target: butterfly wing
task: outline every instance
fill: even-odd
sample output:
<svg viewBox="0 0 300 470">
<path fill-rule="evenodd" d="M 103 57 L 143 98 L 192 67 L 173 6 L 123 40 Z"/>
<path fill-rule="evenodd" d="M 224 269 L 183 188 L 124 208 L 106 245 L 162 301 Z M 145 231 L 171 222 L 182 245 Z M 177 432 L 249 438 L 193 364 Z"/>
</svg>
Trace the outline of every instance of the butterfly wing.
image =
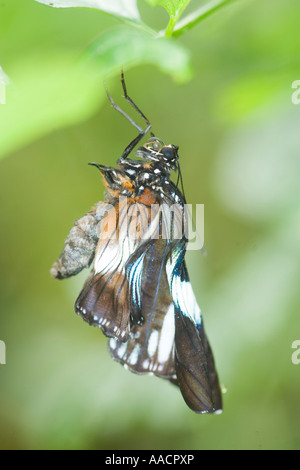
<svg viewBox="0 0 300 470">
<path fill-rule="evenodd" d="M 122 341 L 126 341 L 130 330 L 129 318 L 130 314 L 129 295 L 129 288 L 128 281 L 125 274 L 125 264 L 130 253 L 134 251 L 137 243 L 136 239 L 130 235 L 131 227 L 134 214 L 131 214 L 131 221 L 128 217 L 128 208 L 126 198 L 122 201 L 116 200 L 100 222 L 99 233 L 99 239 L 94 258 L 93 271 L 84 286 L 75 304 L 75 311 L 79 315 L 91 325 L 100 327 L 106 336 L 119 338 Z"/>
<path fill-rule="evenodd" d="M 139 248 L 127 262 L 127 272 L 130 283 L 131 298 L 135 306 L 130 335 L 127 343 L 122 343 L 114 338 L 109 341 L 109 349 L 113 358 L 135 373 L 151 373 L 155 375 L 176 381 L 174 358 L 174 338 L 175 334 L 174 311 L 174 305 L 171 297 L 165 269 L 168 245 L 165 240 L 150 240 Z"/>
<path fill-rule="evenodd" d="M 125 197 L 115 200 L 113 205 L 100 222 L 99 241 L 96 250 L 92 273 L 83 288 L 75 304 L 75 309 L 78 314 L 91 325 L 100 327 L 106 336 L 115 338 L 123 342 L 127 341 L 130 330 L 130 316 L 133 317 L 134 303 L 131 299 L 133 294 L 129 296 L 129 283 L 130 277 L 126 271 L 126 266 L 129 258 L 134 254 L 141 244 L 145 234 L 149 232 L 151 209 L 143 204 L 136 203 Z M 145 235 L 146 241 L 149 236 Z"/>
<path fill-rule="evenodd" d="M 119 340 L 111 339 L 109 343 L 109 349 L 112 357 L 134 372 L 139 373 L 149 373 L 169 379 L 172 383 L 178 383 L 175 372 L 174 353 L 175 323 L 174 318 L 174 305 L 169 286 L 166 271 L 166 263 L 172 251 L 173 239 L 179 240 L 182 236 L 182 211 L 177 205 L 171 209 L 171 201 L 166 199 L 164 203 L 158 199 L 159 204 L 152 204 L 149 224 L 143 235 L 143 242 L 131 256 L 126 264 L 126 276 L 129 281 L 131 305 L 131 331 L 127 343 L 121 344 Z"/>
<path fill-rule="evenodd" d="M 190 408 L 194 411 L 200 413 L 217 413 L 222 411 L 222 401 L 218 378 L 211 349 L 204 330 L 201 312 L 194 295 L 189 279 L 184 259 L 184 250 L 181 242 L 173 253 L 173 259 L 168 262 L 167 267 L 168 276 L 175 307 L 175 368 L 178 381 L 183 397 Z"/>
<path fill-rule="evenodd" d="M 106 335 L 110 337 L 109 348 L 112 357 L 135 373 L 150 373 L 167 379 L 180 386 L 181 392 L 189 407 L 198 413 L 211 413 L 221 411 L 222 403 L 218 379 L 211 350 L 203 326 L 201 314 L 190 284 L 184 260 L 186 241 L 182 234 L 183 219 L 180 206 L 170 211 L 170 204 L 147 205 L 135 203 L 128 207 L 118 203 L 111 210 L 107 212 L 100 223 L 100 238 L 96 249 L 93 272 L 76 301 L 76 312 L 92 325 L 99 326 Z"/>
</svg>

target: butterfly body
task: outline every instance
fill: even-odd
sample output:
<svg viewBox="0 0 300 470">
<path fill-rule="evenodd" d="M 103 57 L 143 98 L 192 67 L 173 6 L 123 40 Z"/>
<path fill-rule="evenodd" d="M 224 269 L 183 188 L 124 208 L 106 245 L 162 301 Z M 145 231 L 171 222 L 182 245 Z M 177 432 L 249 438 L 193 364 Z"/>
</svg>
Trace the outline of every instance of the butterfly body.
<svg viewBox="0 0 300 470">
<path fill-rule="evenodd" d="M 99 327 L 109 339 L 108 347 L 112 357 L 133 372 L 141 374 L 152 374 L 166 379 L 179 386 L 182 394 L 189 407 L 199 413 L 216 413 L 222 410 L 222 399 L 212 353 L 204 329 L 201 312 L 192 289 L 184 260 L 187 242 L 185 203 L 184 195 L 170 178 L 171 171 L 178 168 L 178 146 L 166 145 L 153 135 L 144 145 L 138 148 L 135 155 L 140 159 L 132 159 L 122 156 L 117 162 L 117 168 L 91 163 L 100 170 L 106 190 L 104 202 L 97 203 L 90 213 L 77 221 L 66 240 L 64 250 L 52 268 L 52 275 L 61 279 L 75 274 L 92 263 L 92 271 L 75 303 L 75 312 L 91 325 Z"/>
</svg>

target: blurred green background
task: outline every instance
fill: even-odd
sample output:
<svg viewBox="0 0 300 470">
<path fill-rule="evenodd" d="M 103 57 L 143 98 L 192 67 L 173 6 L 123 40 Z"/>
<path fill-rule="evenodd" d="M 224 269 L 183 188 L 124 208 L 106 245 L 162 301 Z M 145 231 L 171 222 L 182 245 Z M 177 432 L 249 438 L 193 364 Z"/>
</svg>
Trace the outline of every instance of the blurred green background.
<svg viewBox="0 0 300 470">
<path fill-rule="evenodd" d="M 300 78 L 299 0 L 241 0 L 219 11 L 180 38 L 180 44 L 190 51 L 194 77 L 182 84 L 162 72 L 162 59 L 125 68 L 128 91 L 152 122 L 154 132 L 166 142 L 179 145 L 187 202 L 205 204 L 205 242 L 207 257 L 196 251 L 187 254 L 190 277 L 205 319 L 206 327 L 214 352 L 221 382 L 227 390 L 224 396 L 224 413 L 220 416 L 198 416 L 187 408 L 178 390 L 170 384 L 157 378 L 131 374 L 110 358 L 106 348 L 106 339 L 99 330 L 90 327 L 74 314 L 73 305 L 88 272 L 60 283 L 50 277 L 49 268 L 59 254 L 73 221 L 86 213 L 96 201 L 103 199 L 103 188 L 98 172 L 86 164 L 92 160 L 112 166 L 136 131 L 110 107 L 103 92 L 103 81 L 91 73 L 77 80 L 72 79 L 71 66 L 102 31 L 117 24 L 115 19 L 100 12 L 86 9 L 52 9 L 31 0 L 1 0 L 0 5 L 0 64 L 11 81 L 6 94 L 6 104 L 0 105 L 0 144 L 1 256 L 1 297 L 0 340 L 5 341 L 7 349 L 7 365 L 0 365 L 0 449 L 299 449 L 300 388 L 300 365 L 292 365 L 292 342 L 300 338 L 299 292 L 300 256 L 300 184 L 300 107 L 291 102 L 292 82 Z M 161 8 L 153 9 L 139 1 L 140 10 L 149 23 L 163 28 L 168 16 Z M 124 107 L 118 73 L 111 71 L 106 82 L 116 101 Z"/>
</svg>

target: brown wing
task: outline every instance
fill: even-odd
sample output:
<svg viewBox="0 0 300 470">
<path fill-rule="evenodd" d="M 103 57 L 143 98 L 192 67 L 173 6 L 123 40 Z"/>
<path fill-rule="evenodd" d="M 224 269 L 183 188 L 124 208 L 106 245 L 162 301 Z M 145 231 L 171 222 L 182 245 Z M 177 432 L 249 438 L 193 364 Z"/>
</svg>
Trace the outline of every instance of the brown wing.
<svg viewBox="0 0 300 470">
<path fill-rule="evenodd" d="M 174 307 L 170 292 L 165 269 L 168 247 L 166 240 L 152 240 L 137 250 L 127 264 L 127 271 L 131 289 L 131 297 L 134 301 L 135 307 L 135 316 L 131 329 L 130 335 L 126 343 L 122 343 L 118 340 L 113 338 L 109 340 L 109 349 L 113 358 L 135 373 L 150 373 L 176 381 L 174 358 L 174 336 L 175 332 L 174 315 Z M 136 297 L 138 292 L 140 298 Z"/>
<path fill-rule="evenodd" d="M 166 268 L 167 260 L 172 254 L 173 249 L 178 240 L 182 238 L 182 226 L 183 222 L 181 208 L 177 205 L 171 208 L 170 204 L 164 203 L 151 208 L 152 212 L 152 219 L 145 237 L 146 241 L 135 251 L 126 264 L 126 273 L 130 288 L 131 310 L 132 325 L 130 334 L 125 344 L 114 338 L 109 341 L 109 349 L 113 358 L 132 371 L 138 373 L 149 373 L 166 378 L 177 385 L 177 380 L 175 368 L 174 344 L 175 334 L 174 305 L 167 277 Z"/>
<path fill-rule="evenodd" d="M 105 335 L 117 338 L 123 342 L 127 340 L 130 329 L 130 312 L 129 285 L 125 267 L 129 258 L 141 243 L 141 239 L 148 229 L 149 223 L 150 210 L 142 204 L 131 203 L 125 198 L 120 198 L 110 209 L 100 222 L 99 241 L 96 250 L 92 274 L 87 281 L 80 294 L 75 304 L 75 309 L 78 314 L 91 325 L 100 327 Z"/>
<path fill-rule="evenodd" d="M 168 263 L 167 268 L 168 276 L 175 307 L 175 364 L 176 374 L 183 397 L 190 408 L 194 411 L 200 413 L 218 413 L 222 411 L 222 398 L 217 374 L 214 363 L 213 355 L 206 336 L 203 324 L 201 311 L 196 301 L 188 276 L 187 270 L 183 258 L 182 247 L 179 245 L 173 253 L 174 255 L 172 262 Z"/>
<path fill-rule="evenodd" d="M 222 398 L 212 352 L 204 330 L 203 324 L 198 329 L 192 321 L 186 317 L 177 313 L 175 323 L 176 327 L 175 340 L 175 368 L 178 381 L 183 397 L 190 408 L 194 411 L 200 413 L 217 413 L 222 411 Z"/>
</svg>

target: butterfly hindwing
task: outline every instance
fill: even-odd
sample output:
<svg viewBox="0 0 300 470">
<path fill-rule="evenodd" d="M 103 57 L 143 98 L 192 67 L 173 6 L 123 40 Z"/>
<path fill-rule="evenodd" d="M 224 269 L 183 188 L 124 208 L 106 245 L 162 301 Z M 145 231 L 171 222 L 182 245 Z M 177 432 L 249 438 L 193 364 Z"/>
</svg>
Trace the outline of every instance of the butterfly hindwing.
<svg viewBox="0 0 300 470">
<path fill-rule="evenodd" d="M 176 373 L 181 392 L 188 406 L 194 411 L 201 413 L 214 413 L 220 411 L 222 408 L 221 396 L 219 390 L 218 380 L 211 351 L 204 329 L 203 325 L 197 328 L 191 320 L 177 311 L 175 321 L 175 365 Z"/>
<path fill-rule="evenodd" d="M 222 408 L 222 402 L 218 379 L 211 350 L 204 329 L 201 312 L 194 295 L 189 279 L 184 259 L 184 248 L 180 243 L 175 251 L 172 262 L 168 263 L 168 267 L 169 281 L 175 306 L 175 365 L 176 373 L 181 392 L 188 406 L 194 411 L 200 413 L 214 413 L 219 412 Z"/>
<path fill-rule="evenodd" d="M 132 285 L 141 286 L 139 295 L 140 301 L 139 321 L 133 319 L 130 336 L 127 342 L 122 344 L 119 340 L 111 339 L 109 343 L 110 352 L 113 358 L 120 362 L 132 371 L 138 373 L 151 373 L 166 378 L 176 380 L 174 360 L 174 337 L 175 333 L 174 312 L 174 305 L 171 297 L 165 269 L 167 246 L 166 240 L 152 240 L 141 249 L 142 254 L 135 253 L 128 263 L 127 268 Z"/>
</svg>

